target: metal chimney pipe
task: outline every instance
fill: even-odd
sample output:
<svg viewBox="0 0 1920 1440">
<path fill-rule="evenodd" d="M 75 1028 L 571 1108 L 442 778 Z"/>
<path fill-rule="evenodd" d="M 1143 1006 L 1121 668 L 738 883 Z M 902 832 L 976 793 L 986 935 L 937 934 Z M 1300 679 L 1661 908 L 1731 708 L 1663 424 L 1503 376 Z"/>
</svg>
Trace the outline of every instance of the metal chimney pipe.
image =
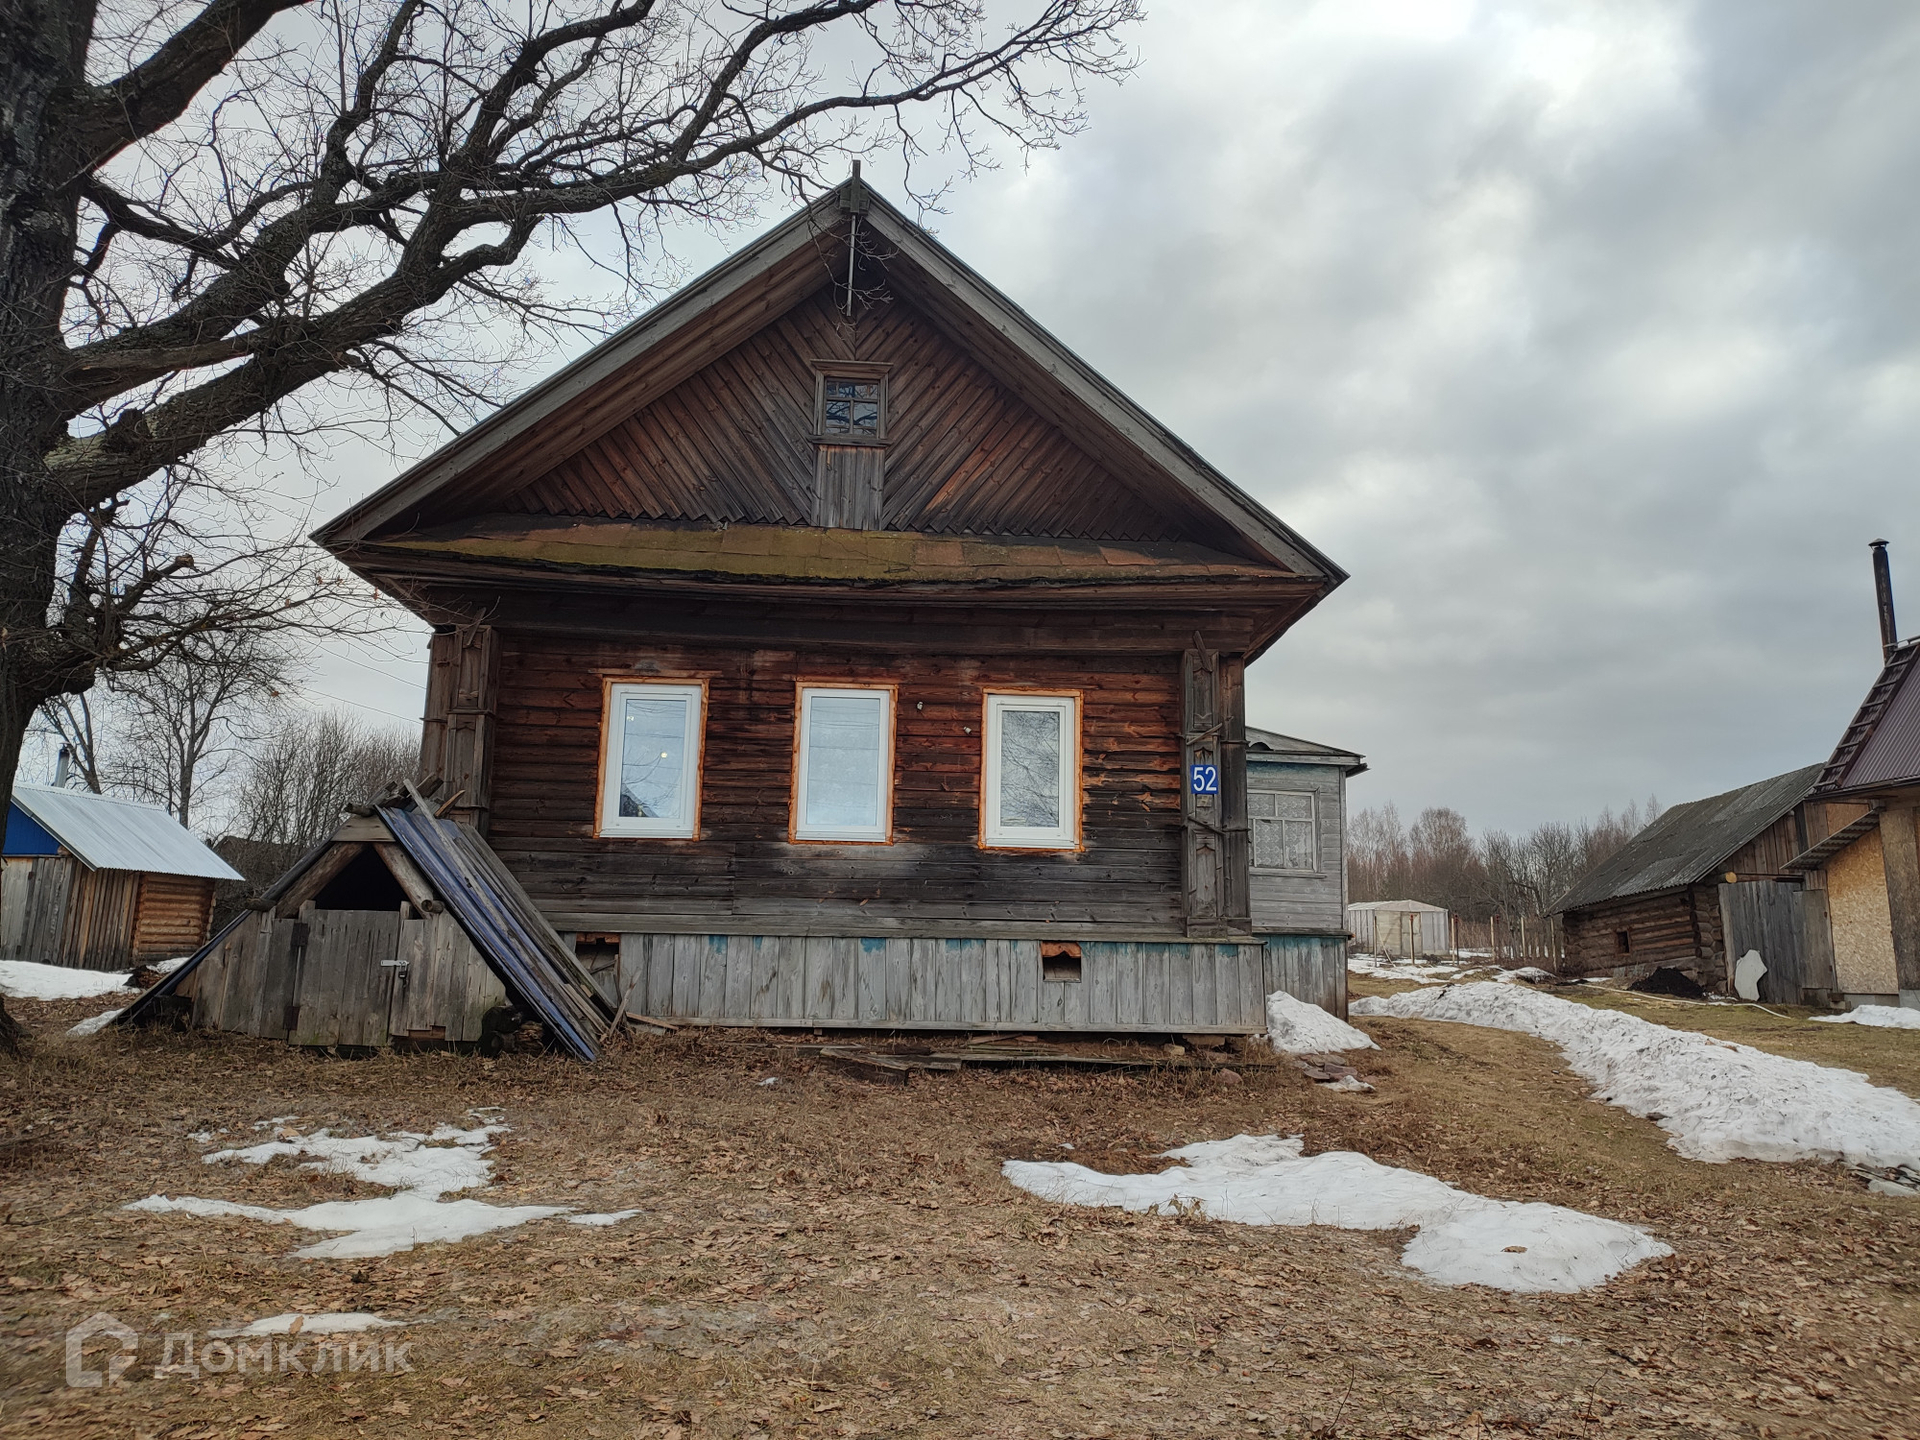
<svg viewBox="0 0 1920 1440">
<path fill-rule="evenodd" d="M 1887 552 L 1888 542 L 1882 538 L 1870 541 L 1878 612 L 1884 659 L 1889 661 L 1899 642 L 1893 602 L 1889 562 Z"/>
<path fill-rule="evenodd" d="M 58 749 L 53 784 L 55 788 L 65 788 L 71 777 L 71 751 L 69 746 L 63 742 Z"/>
</svg>

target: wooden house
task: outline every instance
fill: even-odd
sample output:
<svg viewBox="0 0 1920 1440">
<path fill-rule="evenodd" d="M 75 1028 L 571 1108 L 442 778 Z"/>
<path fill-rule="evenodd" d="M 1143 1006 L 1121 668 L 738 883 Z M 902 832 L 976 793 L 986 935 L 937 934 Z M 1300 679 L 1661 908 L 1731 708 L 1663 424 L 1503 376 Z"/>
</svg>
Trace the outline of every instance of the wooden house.
<svg viewBox="0 0 1920 1440">
<path fill-rule="evenodd" d="M 160 807 L 74 789 L 16 784 L 7 819 L 0 884 L 0 958 L 114 972 L 191 953 L 206 939 L 217 882 L 241 877 Z"/>
<path fill-rule="evenodd" d="M 1355 902 L 1347 907 L 1347 923 L 1355 952 L 1388 957 L 1413 959 L 1451 954 L 1451 914 L 1443 907 L 1410 900 Z"/>
<path fill-rule="evenodd" d="M 1888 633 L 1884 666 L 1827 764 L 1819 769 L 1809 802 L 1821 808 L 1824 830 L 1788 865 L 1824 890 L 1834 972 L 1833 989 L 1848 1003 L 1920 1007 L 1920 838 L 1916 834 L 1916 815 L 1920 802 L 1920 657 L 1920 639 L 1899 643 Z M 1883 612 L 1891 628 L 1891 601 L 1885 598 Z"/>
<path fill-rule="evenodd" d="M 1233 1033 L 1263 1028 L 1265 994 L 1283 988 L 1337 1011 L 1345 1008 L 1342 927 L 1259 929 L 1253 905 L 1243 672 L 1345 575 L 1110 385 L 957 258 L 856 179 L 798 214 L 316 534 L 345 563 L 435 626 L 421 763 L 461 820 L 481 833 L 605 987 L 640 1012 L 699 1023 Z"/>
<path fill-rule="evenodd" d="M 287 1041 L 300 1047 L 358 1052 L 402 1045 L 476 1045 L 534 1020 L 557 1047 L 580 1059 L 593 1060 L 613 1017 L 572 952 L 473 829 L 438 818 L 408 787 L 345 821 L 328 840 L 312 848 L 184 965 L 168 974 L 117 1017 L 115 1024 L 135 1024 L 173 1010 L 194 1026 Z"/>
<path fill-rule="evenodd" d="M 1678 969 L 1709 990 L 1731 991 L 1739 958 L 1754 951 L 1767 967 L 1758 996 L 1777 1003 L 1799 1004 L 1809 991 L 1822 994 L 1833 988 L 1824 891 L 1791 861 L 1848 818 L 1808 796 L 1823 767 L 1817 765 L 1782 774 L 1723 794 L 1672 807 L 1574 885 L 1557 903 L 1564 927 L 1563 977 L 1607 976 L 1632 981 L 1663 967 Z"/>
</svg>

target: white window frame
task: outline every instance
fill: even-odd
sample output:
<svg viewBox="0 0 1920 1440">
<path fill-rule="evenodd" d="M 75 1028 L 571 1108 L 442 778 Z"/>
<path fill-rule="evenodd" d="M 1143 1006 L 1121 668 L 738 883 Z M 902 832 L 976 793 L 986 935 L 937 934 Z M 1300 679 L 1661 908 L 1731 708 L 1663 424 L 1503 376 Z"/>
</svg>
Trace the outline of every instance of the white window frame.
<svg viewBox="0 0 1920 1440">
<path fill-rule="evenodd" d="M 707 687 L 699 682 L 618 681 L 607 683 L 602 726 L 602 759 L 596 834 L 610 838 L 693 839 L 698 836 Z M 681 784 L 686 803 L 682 817 L 622 817 L 619 812 L 619 793 L 624 741 L 624 704 L 627 698 L 642 694 L 655 698 L 676 698 L 689 700 Z"/>
<path fill-rule="evenodd" d="M 860 685 L 801 683 L 798 687 L 790 836 L 796 842 L 891 844 L 896 712 L 896 688 L 891 685 Z M 805 821 L 809 782 L 808 762 L 813 701 L 817 698 L 877 697 L 882 701 L 879 813 L 877 826 L 809 826 Z"/>
<path fill-rule="evenodd" d="M 1080 727 L 1080 695 L 1071 693 L 988 692 L 985 703 L 981 811 L 981 844 L 987 848 L 1077 850 L 1081 844 Z M 1046 828 L 1004 825 L 1000 816 L 1001 745 L 1004 713 L 1011 709 L 1052 711 L 1062 716 L 1060 767 L 1060 825 Z"/>
<path fill-rule="evenodd" d="M 1320 857 L 1319 795 L 1310 789 L 1249 784 L 1248 794 L 1298 795 L 1309 799 L 1309 812 L 1308 823 L 1311 828 L 1311 840 L 1314 863 L 1307 867 L 1280 865 L 1262 865 L 1255 859 L 1253 869 L 1268 874 L 1317 875 L 1325 873 Z M 1253 842 L 1252 829 L 1264 817 L 1254 817 L 1249 812 L 1249 855 L 1258 855 Z M 1277 817 L 1268 823 L 1287 824 L 1285 817 Z"/>
</svg>

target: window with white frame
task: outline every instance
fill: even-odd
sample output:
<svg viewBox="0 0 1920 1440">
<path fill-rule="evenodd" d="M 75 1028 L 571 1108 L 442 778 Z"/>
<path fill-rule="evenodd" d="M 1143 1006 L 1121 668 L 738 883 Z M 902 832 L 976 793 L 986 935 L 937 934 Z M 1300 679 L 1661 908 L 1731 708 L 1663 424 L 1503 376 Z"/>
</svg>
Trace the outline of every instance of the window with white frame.
<svg viewBox="0 0 1920 1440">
<path fill-rule="evenodd" d="M 986 700 L 982 811 L 983 842 L 990 847 L 1072 849 L 1079 843 L 1078 700 L 1072 696 L 989 694 Z"/>
<path fill-rule="evenodd" d="M 792 836 L 797 840 L 885 842 L 891 837 L 893 694 L 891 688 L 842 688 L 802 686 L 800 692 Z"/>
<path fill-rule="evenodd" d="M 1317 842 L 1315 796 L 1309 792 L 1249 790 L 1248 811 L 1252 834 L 1253 863 L 1256 868 L 1316 872 L 1320 869 Z"/>
<path fill-rule="evenodd" d="M 700 684 L 615 683 L 608 687 L 605 744 L 599 818 L 600 835 L 687 839 L 697 835 L 701 738 L 703 733 L 704 689 Z"/>
</svg>

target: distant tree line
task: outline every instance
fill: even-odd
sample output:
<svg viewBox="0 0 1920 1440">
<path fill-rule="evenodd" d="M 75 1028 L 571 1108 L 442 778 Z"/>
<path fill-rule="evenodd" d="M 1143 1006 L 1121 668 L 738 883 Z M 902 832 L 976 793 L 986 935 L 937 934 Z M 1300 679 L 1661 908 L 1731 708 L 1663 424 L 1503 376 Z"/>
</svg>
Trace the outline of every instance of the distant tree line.
<svg viewBox="0 0 1920 1440">
<path fill-rule="evenodd" d="M 1662 812 L 1658 801 L 1650 796 L 1644 805 L 1632 802 L 1619 812 L 1606 808 L 1597 818 L 1545 822 L 1520 835 L 1492 829 L 1476 837 L 1459 811 L 1444 807 L 1425 809 L 1409 827 L 1392 804 L 1355 812 L 1348 831 L 1347 859 L 1350 896 L 1353 901 L 1410 899 L 1444 907 L 1461 919 L 1485 921 L 1496 915 L 1508 920 L 1551 914 L 1557 901 L 1579 878 L 1613 854 Z"/>
</svg>

